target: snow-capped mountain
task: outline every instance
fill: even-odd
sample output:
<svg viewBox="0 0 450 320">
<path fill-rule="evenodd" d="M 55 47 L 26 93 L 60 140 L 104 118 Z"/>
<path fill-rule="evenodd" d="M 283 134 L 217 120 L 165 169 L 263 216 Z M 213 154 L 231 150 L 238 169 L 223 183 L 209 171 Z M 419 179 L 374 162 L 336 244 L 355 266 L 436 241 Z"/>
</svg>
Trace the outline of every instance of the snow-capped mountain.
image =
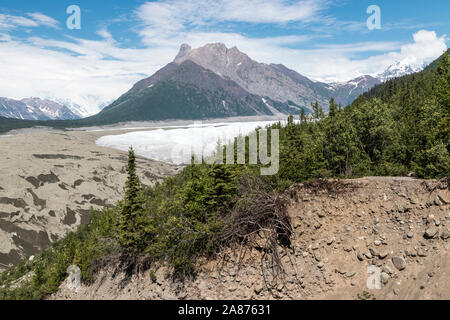
<svg viewBox="0 0 450 320">
<path fill-rule="evenodd" d="M 353 101 L 361 94 L 369 90 L 376 85 L 381 83 L 381 80 L 368 75 L 364 75 L 346 82 L 341 82 L 328 84 L 328 90 L 330 91 L 330 95 L 334 97 L 337 103 L 340 103 L 344 106 L 351 103 Z"/>
<path fill-rule="evenodd" d="M 380 73 L 375 77 L 377 78 L 384 82 L 393 78 L 399 77 L 413 73 L 415 73 L 423 70 L 424 69 L 424 65 L 420 65 L 412 63 L 409 63 L 405 61 L 400 61 L 398 62 L 393 64 L 389 66 L 386 70 L 381 73 Z"/>
<path fill-rule="evenodd" d="M 8 118 L 11 118 L 27 120 L 70 120 L 79 119 L 80 117 L 71 111 L 69 108 L 54 101 L 46 99 L 34 98 L 26 98 L 21 100 L 17 100 L 6 98 L 0 98 L 0 116 Z"/>
<path fill-rule="evenodd" d="M 89 95 L 87 96 L 82 96 L 75 99 L 67 98 L 64 99 L 55 97 L 51 98 L 50 99 L 68 107 L 71 111 L 77 115 L 82 118 L 88 117 L 99 113 L 102 109 L 111 104 L 115 100 L 108 100 L 106 101 L 100 97 L 93 95 Z"/>
<path fill-rule="evenodd" d="M 38 110 L 42 112 L 46 116 L 51 119 L 55 120 L 59 119 L 60 120 L 70 120 L 77 119 L 80 117 L 74 113 L 67 107 L 54 101 L 46 99 L 42 99 L 34 97 L 32 98 L 26 98 L 21 100 L 21 102 L 25 103 L 30 110 Z"/>
</svg>

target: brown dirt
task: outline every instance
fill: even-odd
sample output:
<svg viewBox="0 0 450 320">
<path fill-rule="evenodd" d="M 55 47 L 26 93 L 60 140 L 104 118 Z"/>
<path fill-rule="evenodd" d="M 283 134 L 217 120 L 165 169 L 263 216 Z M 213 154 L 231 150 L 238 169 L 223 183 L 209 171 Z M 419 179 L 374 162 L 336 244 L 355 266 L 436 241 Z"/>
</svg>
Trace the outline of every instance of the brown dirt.
<svg viewBox="0 0 450 320">
<path fill-rule="evenodd" d="M 275 281 L 269 269 L 262 268 L 262 253 L 254 248 L 244 253 L 242 261 L 237 263 L 240 247 L 232 249 L 213 260 L 204 262 L 195 278 L 179 282 L 167 278 L 168 269 L 164 267 L 134 275 L 126 282 L 124 274 L 114 275 L 113 270 L 103 270 L 93 285 L 80 287 L 77 293 L 66 288 L 65 283 L 51 299 L 357 299 L 364 296 L 379 299 L 450 299 L 450 196 L 448 180 L 420 180 L 411 178 L 367 177 L 360 179 L 299 184 L 291 187 L 285 195 L 292 201 L 288 209 L 293 229 L 292 248 L 280 249 L 285 273 Z M 384 282 L 379 289 L 367 287 L 369 266 L 379 268 Z M 380 272 L 370 278 L 380 280 Z M 157 277 L 152 281 L 151 272 Z M 404 262 L 404 269 L 399 265 Z"/>
</svg>

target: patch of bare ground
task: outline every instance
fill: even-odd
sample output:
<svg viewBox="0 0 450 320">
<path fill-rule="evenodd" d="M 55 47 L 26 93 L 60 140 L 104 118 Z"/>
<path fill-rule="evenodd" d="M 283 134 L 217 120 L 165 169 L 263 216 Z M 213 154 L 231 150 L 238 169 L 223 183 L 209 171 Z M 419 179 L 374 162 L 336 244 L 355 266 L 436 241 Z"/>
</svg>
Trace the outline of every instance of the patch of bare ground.
<svg viewBox="0 0 450 320">
<path fill-rule="evenodd" d="M 60 239 L 80 225 L 88 222 L 91 212 L 91 208 L 99 210 L 106 206 L 112 206 L 123 197 L 123 188 L 126 178 L 125 168 L 127 157 L 125 152 L 97 146 L 95 141 L 103 132 L 91 132 L 71 131 L 63 135 L 57 131 L 46 130 L 43 131 L 24 132 L 0 139 L 0 150 L 9 150 L 0 154 L 0 271 L 18 263 L 21 259 L 30 257 L 49 247 L 53 241 Z M 139 157 L 137 165 L 143 184 L 150 186 L 177 172 L 177 167 L 163 163 Z"/>
<path fill-rule="evenodd" d="M 358 179 L 317 181 L 293 185 L 283 196 L 289 203 L 287 210 L 290 220 L 291 240 L 289 245 L 275 247 L 276 255 L 261 248 L 266 240 L 261 232 L 256 234 L 248 247 L 237 245 L 224 251 L 215 259 L 201 262 L 196 276 L 181 282 L 172 280 L 168 275 L 171 271 L 165 267 L 155 268 L 128 278 L 122 273 L 117 274 L 112 268 L 102 271 L 93 285 L 80 287 L 78 292 L 71 291 L 63 284 L 60 291 L 51 299 L 362 299 L 366 298 L 385 299 L 450 299 L 450 195 L 448 179 L 436 180 L 424 180 L 402 177 L 366 177 Z"/>
</svg>

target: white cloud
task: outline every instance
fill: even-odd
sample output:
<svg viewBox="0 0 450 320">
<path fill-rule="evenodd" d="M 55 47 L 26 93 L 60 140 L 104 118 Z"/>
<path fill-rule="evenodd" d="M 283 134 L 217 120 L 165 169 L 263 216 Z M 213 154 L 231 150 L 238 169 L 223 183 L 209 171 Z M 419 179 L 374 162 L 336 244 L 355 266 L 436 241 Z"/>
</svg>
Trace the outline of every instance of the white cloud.
<svg viewBox="0 0 450 320">
<path fill-rule="evenodd" d="M 36 27 L 40 25 L 35 21 L 34 20 L 19 16 L 10 15 L 4 14 L 0 14 L 0 29 L 7 30 L 13 29 L 19 27 Z"/>
<path fill-rule="evenodd" d="M 435 31 L 420 30 L 413 35 L 414 43 L 409 44 L 402 46 L 400 53 L 393 53 L 392 55 L 396 60 L 411 64 L 421 64 L 430 62 L 443 53 L 447 48 L 445 35 L 438 37 Z"/>
<path fill-rule="evenodd" d="M 99 105 L 110 102 L 117 98 L 139 80 L 151 74 L 167 62 L 167 58 L 175 53 L 165 48 L 147 49 L 121 49 L 106 40 L 100 41 L 91 41 L 80 39 L 70 39 L 73 41 L 65 41 L 47 40 L 39 38 L 31 38 L 27 43 L 14 40 L 0 41 L 0 67 L 2 74 L 7 76 L 0 77 L 0 96 L 4 96 L 18 99 L 32 96 L 47 97 L 60 100 L 66 100 L 81 105 L 90 115 L 99 112 Z"/>
<path fill-rule="evenodd" d="M 321 46 L 316 49 L 306 50 L 291 50 L 284 55 L 286 65 L 311 78 L 327 82 L 336 81 L 346 81 L 362 75 L 368 74 L 373 76 L 383 71 L 391 65 L 397 62 L 419 66 L 429 63 L 441 55 L 447 48 L 445 35 L 438 37 L 435 31 L 421 30 L 413 34 L 413 42 L 401 44 L 397 42 L 378 42 L 337 45 L 329 45 Z M 362 52 L 373 52 L 380 51 L 380 53 L 361 59 L 356 58 L 356 54 Z"/>
<path fill-rule="evenodd" d="M 295 21 L 308 21 L 316 17 L 318 13 L 326 7 L 326 1 L 320 0 L 302 0 L 298 1 L 272 0 L 201 0 L 194 1 L 176 0 L 166 0 L 168 1 L 148 2 L 144 4 L 137 9 L 137 13 L 146 25 L 163 29 L 172 30 L 180 30 L 188 26 L 195 26 L 226 21 L 260 23 L 283 23 Z"/>
<path fill-rule="evenodd" d="M 45 26 L 55 28 L 57 28 L 59 22 L 48 16 L 38 12 L 33 13 L 28 13 L 27 16 L 31 18 L 20 16 L 5 14 L 0 14 L 0 30 L 10 30 L 15 29 L 20 27 L 27 28 L 32 28 L 41 26 Z"/>
<path fill-rule="evenodd" d="M 311 0 L 297 1 L 291 4 L 287 1 L 275 0 L 276 1 L 253 0 L 244 1 L 236 0 L 226 1 L 218 14 L 219 18 L 225 21 L 235 21 L 261 23 L 283 23 L 295 21 L 308 21 L 316 17 L 319 12 L 325 7 L 325 1 L 315 1 Z"/>
<path fill-rule="evenodd" d="M 58 28 L 59 22 L 56 20 L 48 16 L 38 12 L 34 12 L 36 13 L 28 13 L 27 15 L 29 16 L 34 20 L 41 25 L 48 26 L 46 27 Z"/>
</svg>

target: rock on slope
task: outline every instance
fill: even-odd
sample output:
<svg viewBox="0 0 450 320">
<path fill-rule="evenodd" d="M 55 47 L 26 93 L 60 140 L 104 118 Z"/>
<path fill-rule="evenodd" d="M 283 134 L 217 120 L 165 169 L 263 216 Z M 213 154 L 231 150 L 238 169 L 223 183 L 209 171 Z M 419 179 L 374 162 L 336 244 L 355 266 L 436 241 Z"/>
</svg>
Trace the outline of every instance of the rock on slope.
<svg viewBox="0 0 450 320">
<path fill-rule="evenodd" d="M 219 259 L 202 264 L 196 278 L 180 283 L 165 278 L 167 270 L 163 267 L 155 270 L 156 280 L 152 280 L 149 272 L 133 276 L 126 281 L 124 274 L 113 277 L 113 270 L 104 270 L 92 286 L 79 288 L 78 293 L 69 290 L 63 285 L 53 299 L 355 299 L 373 296 L 377 299 L 450 299 L 450 293 L 450 197 L 448 180 L 418 180 L 411 178 L 370 177 L 318 184 L 308 183 L 291 186 L 285 196 L 292 198 L 289 211 L 294 231 L 291 248 L 282 250 L 281 257 L 285 270 L 283 280 L 274 281 L 270 272 L 261 269 L 261 253 L 255 249 L 245 255 L 240 268 L 236 265 L 239 249 L 227 251 L 225 260 Z M 381 281 L 381 289 L 368 289 L 367 282 L 369 277 L 368 268 L 379 268 L 373 279 Z M 265 285 L 263 273 L 269 281 L 270 286 Z"/>
</svg>

